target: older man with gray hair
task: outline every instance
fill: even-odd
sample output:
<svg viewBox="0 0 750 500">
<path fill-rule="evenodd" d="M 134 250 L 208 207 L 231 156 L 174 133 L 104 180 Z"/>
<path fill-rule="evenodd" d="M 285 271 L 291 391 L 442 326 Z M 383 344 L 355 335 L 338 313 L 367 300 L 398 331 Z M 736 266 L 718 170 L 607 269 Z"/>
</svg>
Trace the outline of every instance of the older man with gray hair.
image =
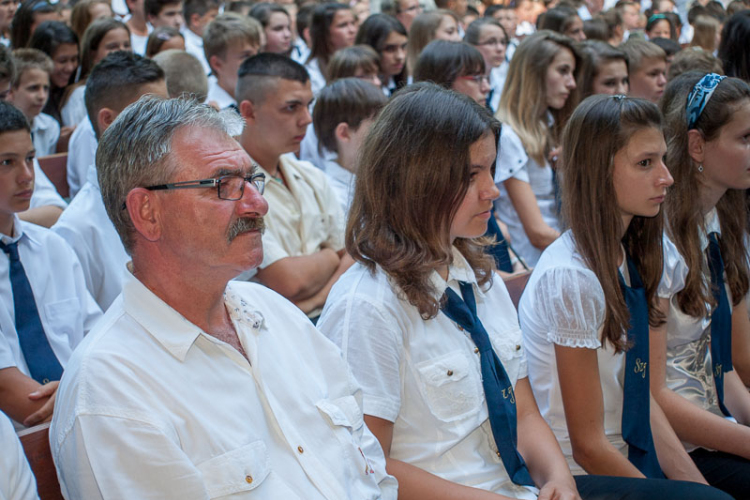
<svg viewBox="0 0 750 500">
<path fill-rule="evenodd" d="M 102 136 L 97 153 L 98 176 L 106 209 L 132 259 L 122 293 L 70 359 L 58 391 L 57 407 L 50 431 L 50 441 L 64 497 L 71 499 L 130 498 L 178 499 L 239 498 L 298 499 L 396 498 L 396 480 L 386 474 L 383 452 L 363 422 L 361 394 L 339 351 L 317 332 L 301 311 L 274 292 L 259 285 L 229 280 L 262 262 L 263 217 L 269 209 L 262 195 L 265 180 L 255 164 L 227 131 L 236 128 L 239 117 L 188 101 L 144 97 L 124 110 Z"/>
</svg>

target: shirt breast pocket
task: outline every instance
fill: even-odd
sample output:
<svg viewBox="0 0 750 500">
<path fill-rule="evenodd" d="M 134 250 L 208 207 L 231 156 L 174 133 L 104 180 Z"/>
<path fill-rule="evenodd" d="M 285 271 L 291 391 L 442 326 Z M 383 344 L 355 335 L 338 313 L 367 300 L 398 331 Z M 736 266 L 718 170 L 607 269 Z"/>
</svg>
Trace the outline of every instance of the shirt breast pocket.
<svg viewBox="0 0 750 500">
<path fill-rule="evenodd" d="M 458 420 L 476 414 L 481 408 L 484 397 L 480 373 L 468 354 L 462 351 L 453 351 L 441 357 L 422 362 L 416 365 L 426 402 L 434 416 L 443 421 L 449 422 Z"/>
<path fill-rule="evenodd" d="M 270 480 L 269 475 L 271 474 L 270 459 L 265 443 L 260 440 L 249 444 L 210 459 L 196 466 L 202 475 L 207 492 L 211 499 L 247 492 L 255 491 L 262 499 L 265 493 L 278 494 L 278 487 L 282 487 L 283 491 L 289 490 L 283 485 L 277 485 L 273 489 L 269 484 L 267 488 L 260 488 Z M 284 498 L 297 498 L 290 490 L 288 492 L 291 496 Z"/>
<path fill-rule="evenodd" d="M 53 326 L 55 331 L 63 333 L 70 336 L 83 330 L 83 325 L 78 323 L 77 319 L 81 309 L 79 298 L 74 297 L 67 299 L 51 303 L 45 305 L 45 312 L 48 322 Z"/>
</svg>

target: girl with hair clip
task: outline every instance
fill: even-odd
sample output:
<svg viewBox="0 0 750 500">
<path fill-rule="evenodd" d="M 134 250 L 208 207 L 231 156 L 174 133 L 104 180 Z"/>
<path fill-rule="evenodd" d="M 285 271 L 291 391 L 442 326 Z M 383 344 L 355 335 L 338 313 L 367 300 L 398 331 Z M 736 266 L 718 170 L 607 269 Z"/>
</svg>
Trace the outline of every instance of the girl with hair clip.
<svg viewBox="0 0 750 500">
<path fill-rule="evenodd" d="M 735 350 L 745 349 L 750 333 L 745 298 L 748 288 L 748 267 L 744 242 L 747 220 L 744 190 L 750 187 L 750 86 L 742 80 L 690 71 L 670 82 L 661 101 L 668 146 L 667 163 L 676 183 L 666 202 L 667 223 L 664 244 L 664 272 L 658 288 L 658 310 L 666 319 L 665 324 L 651 329 L 651 383 L 654 397 L 707 481 L 737 498 L 750 498 L 750 395 L 731 365 Z"/>
<path fill-rule="evenodd" d="M 555 32 L 544 30 L 527 37 L 519 46 L 510 64 L 505 86 L 496 116 L 505 124 L 501 134 L 495 179 L 502 193 L 496 204 L 498 216 L 508 227 L 511 243 L 519 255 L 531 266 L 535 265 L 542 251 L 559 236 L 554 167 L 559 152 L 558 143 L 560 132 L 578 101 L 576 91 L 576 78 L 579 66 L 579 57 L 571 39 Z"/>
<path fill-rule="evenodd" d="M 309 28 L 311 41 L 310 55 L 304 65 L 310 76 L 312 91 L 315 96 L 323 88 L 328 80 L 328 63 L 332 55 L 338 50 L 353 45 L 357 30 L 356 20 L 353 12 L 348 5 L 340 3 L 324 3 L 316 7 L 313 11 Z"/>
<path fill-rule="evenodd" d="M 358 30 L 355 43 L 369 45 L 379 54 L 379 77 L 382 83 L 382 90 L 387 97 L 391 96 L 396 90 L 406 85 L 407 76 L 406 63 L 407 32 L 405 28 L 396 18 L 386 14 L 373 14 L 365 20 Z"/>
<path fill-rule="evenodd" d="M 582 100 L 594 94 L 625 95 L 629 90 L 627 58 L 624 52 L 604 42 L 593 40 L 587 40 L 578 46 L 581 59 L 581 66 L 576 83 Z"/>
<path fill-rule="evenodd" d="M 483 17 L 472 22 L 466 29 L 464 41 L 477 48 L 483 57 L 489 78 L 490 88 L 486 103 L 493 113 L 497 111 L 504 84 L 507 76 L 508 64 L 506 57 L 506 50 L 510 41 L 510 37 L 500 23 L 492 17 Z"/>
<path fill-rule="evenodd" d="M 131 44 L 130 31 L 126 24 L 111 18 L 103 18 L 92 22 L 86 30 L 81 41 L 80 76 L 76 84 L 68 87 L 68 93 L 64 96 L 61 113 L 64 126 L 77 126 L 87 115 L 84 100 L 84 95 L 86 79 L 91 69 L 109 53 L 121 50 L 132 51 Z"/>
<path fill-rule="evenodd" d="M 600 95 L 587 98 L 574 112 L 564 132 L 561 168 L 563 211 L 569 229 L 544 251 L 527 285 L 519 305 L 519 317 L 529 364 L 529 377 L 539 409 L 560 443 L 573 474 L 594 474 L 635 478 L 628 489 L 637 499 L 684 500 L 730 499 L 728 495 L 709 487 L 679 441 L 649 390 L 649 325 L 659 326 L 665 319 L 656 309 L 656 291 L 662 272 L 662 216 L 660 210 L 667 189 L 674 182 L 664 162 L 666 150 L 660 113 L 656 105 L 642 99 Z M 684 481 L 665 481 L 664 476 Z"/>
</svg>

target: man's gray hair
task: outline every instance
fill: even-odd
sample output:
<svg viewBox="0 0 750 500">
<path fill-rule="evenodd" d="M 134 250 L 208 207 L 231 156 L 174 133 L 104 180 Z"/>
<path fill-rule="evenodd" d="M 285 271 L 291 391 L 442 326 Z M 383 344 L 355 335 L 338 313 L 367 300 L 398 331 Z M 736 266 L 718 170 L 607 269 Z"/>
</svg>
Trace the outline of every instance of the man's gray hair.
<svg viewBox="0 0 750 500">
<path fill-rule="evenodd" d="M 128 253 L 132 254 L 135 241 L 134 237 L 135 229 L 128 212 L 124 207 L 128 193 L 134 188 L 167 183 L 174 176 L 177 166 L 170 161 L 174 135 L 184 127 L 205 128 L 232 135 L 242 128 L 242 121 L 238 114 L 231 109 L 220 113 L 210 106 L 183 99 L 165 99 L 146 95 L 127 107 L 106 130 L 100 139 L 96 155 L 97 172 L 105 207 Z"/>
</svg>

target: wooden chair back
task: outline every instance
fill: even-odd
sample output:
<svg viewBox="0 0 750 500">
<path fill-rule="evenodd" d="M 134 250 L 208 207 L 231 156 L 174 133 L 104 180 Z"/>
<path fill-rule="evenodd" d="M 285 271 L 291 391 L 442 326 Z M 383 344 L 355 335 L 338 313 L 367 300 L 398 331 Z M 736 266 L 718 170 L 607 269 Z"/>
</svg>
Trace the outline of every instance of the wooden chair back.
<svg viewBox="0 0 750 500">
<path fill-rule="evenodd" d="M 22 430 L 18 434 L 31 468 L 36 478 L 39 496 L 41 500 L 63 500 L 49 444 L 49 423 L 45 423 L 37 426 Z"/>
<path fill-rule="evenodd" d="M 505 280 L 504 282 L 514 305 L 517 310 L 520 299 L 531 274 L 529 271 Z"/>
<path fill-rule="evenodd" d="M 69 198 L 70 192 L 67 177 L 67 163 L 68 153 L 60 153 L 38 158 L 39 164 L 42 170 L 54 185 L 60 195 L 64 198 Z"/>
</svg>

